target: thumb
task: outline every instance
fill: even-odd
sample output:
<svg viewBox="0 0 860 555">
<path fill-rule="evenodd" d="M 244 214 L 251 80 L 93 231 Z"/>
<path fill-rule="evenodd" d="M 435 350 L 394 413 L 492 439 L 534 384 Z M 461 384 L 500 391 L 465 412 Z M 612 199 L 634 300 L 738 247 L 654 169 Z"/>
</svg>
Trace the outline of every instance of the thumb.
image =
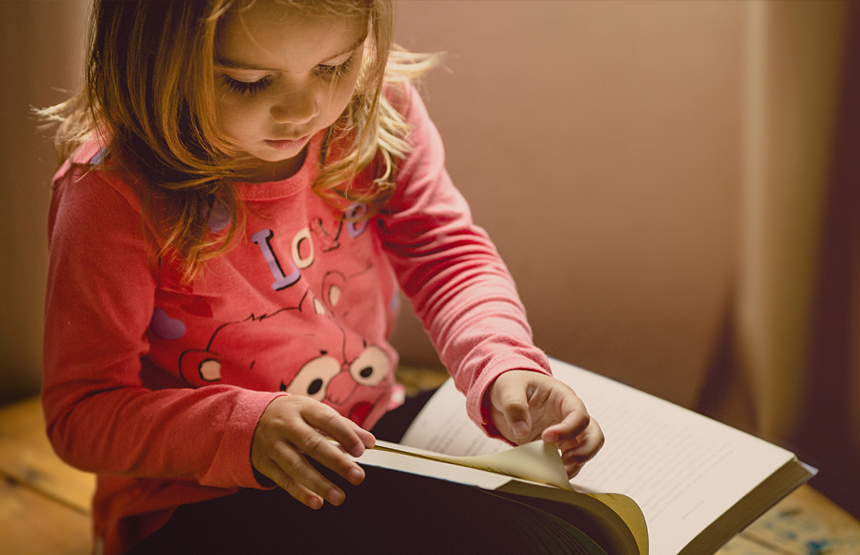
<svg viewBox="0 0 860 555">
<path fill-rule="evenodd" d="M 500 388 L 499 395 L 499 399 L 498 408 L 503 415 L 507 425 L 516 439 L 523 439 L 527 437 L 531 430 L 531 421 L 527 398 L 523 388 Z"/>
</svg>

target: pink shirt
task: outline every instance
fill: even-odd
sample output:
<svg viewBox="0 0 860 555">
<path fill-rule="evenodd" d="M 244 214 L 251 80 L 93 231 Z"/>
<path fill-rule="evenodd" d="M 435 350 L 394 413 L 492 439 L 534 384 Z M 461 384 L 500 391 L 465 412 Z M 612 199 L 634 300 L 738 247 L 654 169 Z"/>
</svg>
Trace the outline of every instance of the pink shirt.
<svg viewBox="0 0 860 555">
<path fill-rule="evenodd" d="M 181 285 L 174 268 L 150 265 L 133 174 L 105 171 L 95 166 L 103 152 L 95 142 L 86 143 L 57 173 L 49 220 L 50 261 L 46 310 L 43 399 L 50 438 L 58 454 L 73 466 L 99 474 L 94 504 L 94 531 L 108 554 L 121 553 L 165 523 L 177 505 L 229 494 L 239 488 L 259 488 L 250 460 L 251 439 L 261 413 L 277 395 L 304 394 L 324 402 L 369 430 L 389 408 L 398 356 L 387 341 L 397 312 L 399 287 L 407 294 L 460 390 L 466 393 L 469 415 L 482 426 L 488 423 L 480 407 L 487 387 L 501 372 L 519 367 L 548 373 L 544 354 L 534 347 L 524 313 L 511 278 L 486 234 L 472 223 L 468 207 L 446 174 L 441 140 L 417 94 L 409 88 L 412 153 L 398 164 L 396 192 L 377 217 L 355 220 L 367 207 L 357 204 L 336 206 L 321 199 L 309 189 L 317 171 L 320 134 L 312 139 L 304 165 L 297 174 L 283 181 L 236 186 L 247 211 L 247 227 L 236 248 L 208 263 L 192 284 Z M 215 234 L 228 224 L 224 210 L 214 210 L 207 226 Z"/>
</svg>

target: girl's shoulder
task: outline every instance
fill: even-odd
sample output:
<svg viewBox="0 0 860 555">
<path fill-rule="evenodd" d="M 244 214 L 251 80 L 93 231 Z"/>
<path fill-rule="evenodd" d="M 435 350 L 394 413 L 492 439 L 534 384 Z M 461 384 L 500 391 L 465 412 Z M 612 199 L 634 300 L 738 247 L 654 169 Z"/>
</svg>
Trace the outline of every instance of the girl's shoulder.
<svg viewBox="0 0 860 555">
<path fill-rule="evenodd" d="M 383 85 L 381 93 L 391 108 L 395 110 L 403 119 L 411 125 L 414 125 L 424 119 L 428 118 L 427 111 L 416 85 L 410 81 L 406 80 L 402 81 L 386 81 Z"/>
<path fill-rule="evenodd" d="M 102 195 L 114 192 L 123 197 L 134 212 L 140 212 L 140 203 L 135 184 L 141 177 L 117 160 L 111 155 L 109 143 L 98 137 L 92 137 L 75 150 L 54 175 L 53 186 L 55 201 L 64 196 L 79 196 Z"/>
<path fill-rule="evenodd" d="M 381 89 L 381 94 L 393 109 L 405 117 L 408 111 L 409 104 L 410 104 L 412 95 L 415 89 L 414 85 L 408 81 L 385 81 Z"/>
</svg>

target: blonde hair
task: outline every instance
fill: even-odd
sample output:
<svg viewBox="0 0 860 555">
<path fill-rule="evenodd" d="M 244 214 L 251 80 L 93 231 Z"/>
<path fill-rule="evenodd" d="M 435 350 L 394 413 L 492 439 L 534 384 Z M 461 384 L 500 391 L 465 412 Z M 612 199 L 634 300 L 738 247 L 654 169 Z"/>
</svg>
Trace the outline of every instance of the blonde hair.
<svg viewBox="0 0 860 555">
<path fill-rule="evenodd" d="M 90 26 L 90 48 L 84 90 L 64 103 L 40 112 L 46 120 L 59 124 L 55 142 L 62 160 L 95 134 L 109 138 L 109 153 L 104 162 L 106 170 L 131 165 L 145 177 L 137 183 L 144 221 L 154 235 L 159 259 L 177 258 L 184 277 L 190 281 L 202 263 L 226 251 L 244 226 L 244 210 L 233 186 L 247 157 L 222 138 L 216 119 L 213 71 L 217 22 L 231 9 L 241 9 L 241 0 L 135 2 L 95 0 Z M 353 97 L 339 120 L 326 131 L 320 156 L 320 170 L 312 190 L 324 197 L 338 197 L 378 206 L 393 193 L 396 160 L 409 152 L 408 131 L 396 93 L 389 100 L 382 87 L 412 80 L 434 65 L 437 56 L 413 54 L 392 47 L 394 8 L 392 0 L 281 0 L 282 5 L 309 15 L 345 16 L 359 14 L 367 17 L 371 33 Z M 229 213 L 231 224 L 225 233 L 207 237 L 206 222 L 218 202 Z M 374 180 L 362 189 L 351 186 L 355 176 L 372 163 Z"/>
</svg>

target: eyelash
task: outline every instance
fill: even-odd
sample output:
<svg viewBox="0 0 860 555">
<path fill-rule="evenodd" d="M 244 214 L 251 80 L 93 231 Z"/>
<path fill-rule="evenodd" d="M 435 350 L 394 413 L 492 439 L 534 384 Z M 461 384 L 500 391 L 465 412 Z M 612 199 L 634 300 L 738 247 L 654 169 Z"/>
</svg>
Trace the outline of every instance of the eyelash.
<svg viewBox="0 0 860 555">
<path fill-rule="evenodd" d="M 347 74 L 352 70 L 355 63 L 353 55 L 340 65 L 332 66 L 319 65 L 317 71 L 317 75 L 323 78 L 330 79 L 335 79 L 343 76 Z"/>
<path fill-rule="evenodd" d="M 271 76 L 263 77 L 265 78 L 252 82 L 246 82 L 237 80 L 223 74 L 223 81 L 229 89 L 241 95 L 253 95 L 265 89 L 271 82 Z"/>
<path fill-rule="evenodd" d="M 251 82 L 247 82 L 234 79 L 226 75 L 223 75 L 223 82 L 229 89 L 241 95 L 248 95 L 252 96 L 262 91 L 270 85 L 272 80 L 272 76 L 267 76 L 257 81 Z M 334 66 L 321 65 L 317 67 L 316 74 L 321 78 L 328 80 L 333 80 L 348 74 L 352 70 L 355 63 L 354 56 L 352 56 L 341 64 Z"/>
</svg>

